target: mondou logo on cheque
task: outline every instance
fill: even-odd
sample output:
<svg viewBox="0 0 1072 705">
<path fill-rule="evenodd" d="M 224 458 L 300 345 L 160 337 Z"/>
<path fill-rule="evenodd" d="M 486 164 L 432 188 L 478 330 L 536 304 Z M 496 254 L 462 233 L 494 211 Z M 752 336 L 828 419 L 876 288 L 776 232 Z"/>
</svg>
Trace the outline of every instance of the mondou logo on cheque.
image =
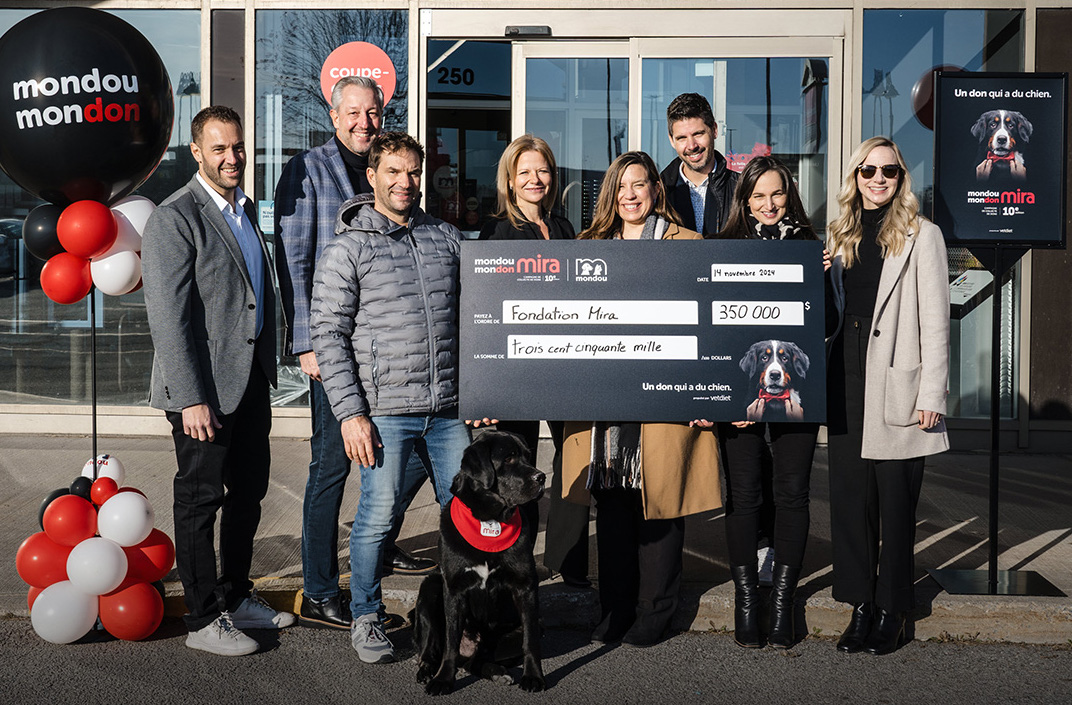
<svg viewBox="0 0 1072 705">
<path fill-rule="evenodd" d="M 606 262 L 601 259 L 583 259 L 577 258 L 575 262 L 574 281 L 581 282 L 606 282 L 608 271 Z"/>
<path fill-rule="evenodd" d="M 49 76 L 39 79 L 28 79 L 12 83 L 14 101 L 59 95 L 64 96 L 123 93 L 136 95 L 138 91 L 138 75 L 100 74 L 99 68 L 93 68 L 90 72 L 81 76 L 75 75 L 56 77 Z M 99 96 L 87 103 L 72 102 L 62 105 L 50 105 L 44 108 L 34 107 L 15 111 L 18 129 L 29 129 L 38 127 L 87 122 L 99 122 L 140 121 L 140 103 L 106 102 Z"/>
</svg>

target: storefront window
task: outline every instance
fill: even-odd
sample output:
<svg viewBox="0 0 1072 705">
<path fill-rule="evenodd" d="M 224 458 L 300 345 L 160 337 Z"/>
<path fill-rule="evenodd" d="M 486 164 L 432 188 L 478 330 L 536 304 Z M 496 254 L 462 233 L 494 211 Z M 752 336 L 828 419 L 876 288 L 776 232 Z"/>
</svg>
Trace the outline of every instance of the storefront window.
<svg viewBox="0 0 1072 705">
<path fill-rule="evenodd" d="M 144 402 L 148 394 L 152 357 L 152 345 L 141 291 L 115 298 L 96 293 L 96 321 L 91 323 L 89 299 L 67 306 L 54 303 L 43 294 L 38 280 L 43 263 L 29 254 L 21 244 L 22 221 L 41 201 L 14 184 L 6 175 L 0 173 L 0 403 L 88 403 L 91 398 L 91 324 L 96 327 L 98 403 L 108 405 L 136 405 Z M 112 13 L 135 27 L 153 44 L 167 68 L 173 89 L 186 91 L 176 98 L 176 123 L 167 152 L 157 170 L 136 193 L 158 202 L 187 182 L 196 168 L 189 151 L 189 121 L 200 102 L 200 12 L 196 10 L 117 10 Z M 33 12 L 24 10 L 0 10 L 0 35 Z"/>
<path fill-rule="evenodd" d="M 368 72 L 391 94 L 384 110 L 383 130 L 406 130 L 408 126 L 408 13 L 404 10 L 268 10 L 256 12 L 255 133 L 256 138 L 255 187 L 261 229 L 270 236 L 274 230 L 273 214 L 274 190 L 285 163 L 298 152 L 324 144 L 334 133 L 323 89 L 330 91 L 331 76 L 322 82 L 321 73 L 330 54 L 346 45 L 352 60 L 344 61 L 335 72 L 338 76 Z M 273 392 L 273 405 L 307 405 L 308 383 L 293 358 L 280 357 L 279 388 Z M 387 75 L 394 76 L 393 92 L 387 90 Z"/>
<path fill-rule="evenodd" d="M 923 214 L 929 217 L 933 211 L 933 128 L 932 73 L 937 70 L 1022 72 L 1024 65 L 1023 11 L 1012 10 L 869 10 L 864 13 L 862 112 L 862 136 L 888 135 L 899 145 L 908 164 Z M 969 251 L 959 248 L 950 248 L 949 269 L 952 292 L 949 414 L 963 418 L 988 417 L 990 405 L 991 316 L 994 297 L 991 277 Z M 1018 392 L 1020 271 L 1019 265 L 1008 274 L 999 295 L 1003 324 L 999 354 L 1001 414 L 1007 418 L 1015 416 Z"/>
</svg>

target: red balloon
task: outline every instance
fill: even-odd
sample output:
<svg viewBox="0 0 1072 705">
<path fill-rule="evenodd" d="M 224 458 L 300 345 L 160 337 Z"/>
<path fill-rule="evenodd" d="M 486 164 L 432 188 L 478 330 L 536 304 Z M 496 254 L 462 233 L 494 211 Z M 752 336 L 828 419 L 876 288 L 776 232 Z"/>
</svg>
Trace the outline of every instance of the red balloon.
<svg viewBox="0 0 1072 705">
<path fill-rule="evenodd" d="M 29 585 L 43 589 L 57 582 L 68 579 L 66 567 L 67 559 L 73 547 L 60 545 L 53 541 L 43 532 L 38 532 L 27 538 L 18 549 L 16 556 L 16 568 L 19 575 Z"/>
<path fill-rule="evenodd" d="M 97 526 L 97 512 L 92 503 L 76 495 L 65 495 L 54 500 L 46 509 L 43 518 L 44 531 L 51 540 L 58 544 L 72 547 L 96 534 Z"/>
<path fill-rule="evenodd" d="M 60 242 L 66 251 L 83 258 L 90 259 L 104 253 L 114 244 L 118 231 L 118 227 L 113 213 L 105 204 L 90 200 L 82 200 L 72 204 L 63 210 L 57 222 L 57 234 Z"/>
<path fill-rule="evenodd" d="M 62 252 L 49 259 L 43 267 L 40 276 L 42 289 L 49 298 L 57 303 L 66 304 L 75 303 L 83 299 L 90 290 L 92 281 L 89 261 L 68 252 Z"/>
<path fill-rule="evenodd" d="M 27 597 L 28 610 L 32 610 L 33 605 L 38 595 L 42 592 L 44 588 L 34 586 L 30 586 Z"/>
<path fill-rule="evenodd" d="M 99 598 L 99 617 L 104 628 L 111 634 L 120 639 L 131 641 L 141 640 L 153 634 L 161 623 L 164 612 L 163 600 L 155 588 L 147 582 L 140 582 Z"/>
<path fill-rule="evenodd" d="M 99 507 L 118 492 L 119 488 L 115 480 L 109 477 L 101 477 L 93 482 L 90 492 L 92 502 Z"/>
<path fill-rule="evenodd" d="M 174 564 L 175 554 L 175 548 L 171 539 L 162 531 L 154 528 L 146 539 L 137 545 L 123 549 L 128 559 L 128 567 L 127 580 L 153 582 L 163 579 L 170 571 Z"/>
</svg>

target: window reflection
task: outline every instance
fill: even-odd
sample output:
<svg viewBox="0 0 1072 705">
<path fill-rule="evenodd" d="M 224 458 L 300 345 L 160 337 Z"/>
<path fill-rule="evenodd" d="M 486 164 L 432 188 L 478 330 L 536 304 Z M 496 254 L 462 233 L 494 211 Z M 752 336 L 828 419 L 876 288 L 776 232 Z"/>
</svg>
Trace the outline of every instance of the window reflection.
<svg viewBox="0 0 1072 705">
<path fill-rule="evenodd" d="M 6 175 L 0 173 L 0 403 L 88 403 L 91 397 L 90 299 L 68 306 L 53 303 L 42 293 L 39 280 L 42 263 L 27 253 L 21 243 L 21 224 L 27 213 L 42 202 L 13 183 Z M 99 404 L 140 404 L 147 398 L 153 351 L 141 291 L 119 297 L 96 295 L 97 371 L 98 399 Z M 196 10 L 117 10 L 111 12 L 136 28 L 153 44 L 167 68 L 173 88 L 187 86 L 187 105 L 199 106 L 200 97 L 188 88 L 200 83 L 200 12 Z M 187 182 L 196 168 L 188 148 L 190 111 L 183 110 L 184 129 L 177 120 L 167 152 L 154 174 L 135 193 L 158 202 Z M 26 10 L 0 10 L 0 35 L 33 12 Z M 183 104 L 176 97 L 176 111 Z"/>
</svg>

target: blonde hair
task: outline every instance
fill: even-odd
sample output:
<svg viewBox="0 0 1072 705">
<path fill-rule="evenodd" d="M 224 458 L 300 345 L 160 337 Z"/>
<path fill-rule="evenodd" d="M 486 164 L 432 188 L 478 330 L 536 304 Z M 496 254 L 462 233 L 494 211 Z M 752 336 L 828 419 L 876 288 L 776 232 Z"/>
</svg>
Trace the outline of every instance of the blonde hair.
<svg viewBox="0 0 1072 705">
<path fill-rule="evenodd" d="M 526 220 L 512 193 L 512 186 L 517 174 L 517 164 L 523 154 L 530 151 L 535 151 L 544 157 L 550 169 L 551 175 L 551 186 L 539 205 L 545 213 L 549 213 L 558 197 L 558 177 L 556 163 L 551 149 L 546 141 L 527 133 L 515 139 L 507 147 L 499 160 L 496 177 L 497 195 L 497 209 L 493 216 L 507 219 L 513 227 L 519 228 Z"/>
<path fill-rule="evenodd" d="M 578 235 L 577 239 L 612 239 L 622 230 L 623 222 L 617 210 L 617 200 L 620 182 L 627 168 L 633 165 L 640 165 L 645 171 L 654 193 L 655 199 L 652 212 L 667 221 L 680 225 L 679 217 L 670 209 L 658 170 L 650 156 L 642 151 L 631 151 L 622 154 L 613 161 L 607 170 L 601 184 L 594 212 L 590 226 Z"/>
<path fill-rule="evenodd" d="M 881 247 L 883 257 L 900 255 L 909 234 L 918 231 L 920 218 L 918 200 L 912 191 L 911 178 L 901 151 L 893 141 L 883 136 L 876 136 L 862 142 L 850 157 L 837 200 L 839 207 L 839 216 L 828 225 L 827 248 L 834 256 L 841 254 L 845 268 L 851 268 L 858 256 L 859 244 L 862 238 L 861 213 L 863 206 L 862 199 L 857 182 L 857 170 L 874 148 L 887 147 L 893 151 L 901 171 L 897 188 L 876 240 Z"/>
</svg>

